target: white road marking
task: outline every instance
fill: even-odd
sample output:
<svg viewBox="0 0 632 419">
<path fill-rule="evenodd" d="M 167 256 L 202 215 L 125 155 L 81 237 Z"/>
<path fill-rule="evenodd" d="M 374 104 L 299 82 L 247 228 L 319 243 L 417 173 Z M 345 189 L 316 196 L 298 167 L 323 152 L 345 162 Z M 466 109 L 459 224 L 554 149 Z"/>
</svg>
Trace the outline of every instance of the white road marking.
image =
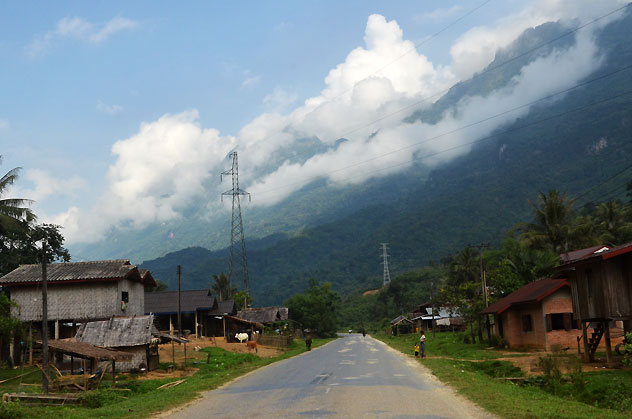
<svg viewBox="0 0 632 419">
<path fill-rule="evenodd" d="M 373 352 L 379 352 L 379 349 L 374 348 L 370 348 L 370 351 Z"/>
<path fill-rule="evenodd" d="M 349 380 L 356 380 L 360 378 L 358 377 L 345 377 L 342 379 Z"/>
<path fill-rule="evenodd" d="M 369 364 L 375 364 L 379 362 L 377 359 L 368 359 L 367 362 Z"/>
<path fill-rule="evenodd" d="M 326 394 L 330 392 L 329 391 L 331 390 L 331 387 L 327 387 L 326 390 Z"/>
<path fill-rule="evenodd" d="M 356 361 L 352 360 L 343 360 L 338 364 L 343 365 L 355 365 L 356 363 Z"/>
<path fill-rule="evenodd" d="M 404 377 L 407 375 L 403 374 L 393 374 L 394 377 Z"/>
<path fill-rule="evenodd" d="M 349 348 L 345 348 L 338 351 L 340 353 L 344 353 L 352 350 Z"/>
</svg>

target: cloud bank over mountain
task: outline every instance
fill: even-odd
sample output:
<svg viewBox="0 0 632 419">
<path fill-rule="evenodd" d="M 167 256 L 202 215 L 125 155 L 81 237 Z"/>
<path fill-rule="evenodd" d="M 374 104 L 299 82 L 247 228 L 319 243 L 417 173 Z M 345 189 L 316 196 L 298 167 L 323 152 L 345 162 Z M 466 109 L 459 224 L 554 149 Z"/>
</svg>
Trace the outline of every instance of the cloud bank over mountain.
<svg viewBox="0 0 632 419">
<path fill-rule="evenodd" d="M 316 179 L 325 179 L 334 185 L 349 185 L 402 170 L 417 162 L 433 167 L 470 150 L 467 144 L 526 114 L 530 107 L 524 107 L 464 130 L 460 128 L 572 86 L 596 70 L 604 59 L 593 39 L 594 24 L 576 32 L 574 45 L 567 49 L 555 49 L 525 66 L 508 85 L 486 96 L 466 97 L 434 124 L 403 121 L 412 111 L 429 106 L 458 81 L 466 79 L 491 63 L 497 50 L 508 46 L 526 29 L 550 21 L 561 21 L 570 27 L 589 21 L 620 4 L 615 0 L 601 2 L 556 0 L 535 2 L 518 14 L 504 18 L 493 25 L 474 28 L 465 33 L 451 46 L 451 65 L 435 65 L 406 38 L 397 22 L 376 14 L 368 17 L 363 45 L 351 50 L 343 61 L 328 72 L 321 93 L 284 113 L 296 99 L 292 92 L 277 90 L 266 97 L 268 111 L 242 127 L 235 136 L 222 135 L 215 129 L 201 127 L 197 110 L 189 110 L 143 123 L 135 135 L 116 142 L 111 148 L 116 160 L 110 167 L 107 175 L 108 187 L 92 208 L 85 210 L 74 207 L 50 220 L 65 227 L 64 233 L 69 243 L 98 241 L 113 228 L 140 228 L 154 222 L 162 222 L 182 216 L 186 209 L 198 201 L 208 202 L 206 216 L 224 215 L 227 208 L 219 203 L 219 193 L 230 186 L 220 184 L 218 174 L 230 166 L 226 156 L 233 149 L 239 152 L 241 186 L 253 194 L 253 205 L 275 204 Z M 316 137 L 327 149 L 301 161 L 277 161 L 280 151 L 291 149 L 296 140 Z"/>
</svg>

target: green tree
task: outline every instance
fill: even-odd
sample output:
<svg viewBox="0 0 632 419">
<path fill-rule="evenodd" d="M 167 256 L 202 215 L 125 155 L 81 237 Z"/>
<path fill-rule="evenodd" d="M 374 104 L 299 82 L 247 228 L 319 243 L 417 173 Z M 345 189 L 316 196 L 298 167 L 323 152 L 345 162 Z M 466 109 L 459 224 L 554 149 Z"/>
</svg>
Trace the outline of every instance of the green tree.
<svg viewBox="0 0 632 419">
<path fill-rule="evenodd" d="M 287 300 L 286 304 L 289 310 L 289 315 L 291 319 L 301 324 L 304 329 L 309 329 L 324 337 L 331 337 L 335 336 L 338 326 L 338 309 L 340 298 L 336 292 L 331 289 L 331 284 L 327 282 L 321 285 L 317 280 L 313 278 L 309 280 L 309 288 L 302 294 L 297 294 L 291 297 Z"/>
<path fill-rule="evenodd" d="M 632 222 L 629 221 L 630 213 L 630 208 L 624 205 L 619 200 L 612 200 L 602 203 L 597 206 L 594 217 L 598 230 L 599 229 L 601 242 L 610 245 L 614 246 L 622 244 L 632 240 Z"/>
<path fill-rule="evenodd" d="M 533 221 L 530 223 L 523 223 L 518 228 L 523 231 L 519 239 L 529 247 L 539 249 L 547 249 L 559 254 L 571 250 L 573 246 L 572 242 L 573 232 L 574 213 L 573 212 L 574 200 L 568 198 L 566 194 L 562 193 L 557 190 L 549 190 L 546 194 L 541 192 L 538 194 L 537 203 L 531 203 L 533 210 Z"/>
<path fill-rule="evenodd" d="M 233 297 L 235 305 L 236 310 L 243 310 L 244 308 L 244 302 L 246 301 L 248 307 L 252 306 L 253 299 L 250 295 L 245 293 L 245 291 L 239 291 L 234 293 Z"/>
<path fill-rule="evenodd" d="M 224 272 L 221 272 L 219 275 L 215 274 L 213 276 L 213 282 L 211 286 L 211 292 L 218 296 L 219 301 L 224 301 L 232 298 L 235 294 L 237 290 L 231 286 L 228 278 Z M 243 296 L 241 299 L 243 304 Z"/>
<path fill-rule="evenodd" d="M 15 198 L 9 198 L 5 197 L 9 187 L 18 179 L 18 175 L 21 167 L 12 169 L 0 178 L 0 234 L 3 234 L 12 228 L 14 228 L 21 222 L 25 222 L 30 223 L 34 221 L 36 217 L 28 207 L 31 201 L 27 199 Z M 0 156 L 0 164 L 2 161 L 2 156 Z"/>
</svg>

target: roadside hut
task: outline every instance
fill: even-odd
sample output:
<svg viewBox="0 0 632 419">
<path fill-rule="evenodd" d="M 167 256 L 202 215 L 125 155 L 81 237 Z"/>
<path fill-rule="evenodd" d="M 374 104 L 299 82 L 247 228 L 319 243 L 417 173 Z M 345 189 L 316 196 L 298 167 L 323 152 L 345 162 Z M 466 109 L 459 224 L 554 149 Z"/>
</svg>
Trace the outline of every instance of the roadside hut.
<svg viewBox="0 0 632 419">
<path fill-rule="evenodd" d="M 390 333 L 393 335 L 412 333 L 414 330 L 414 322 L 408 319 L 406 315 L 401 315 L 394 319 L 390 323 Z"/>
<path fill-rule="evenodd" d="M 109 320 L 85 323 L 79 329 L 75 337 L 78 342 L 82 342 L 101 347 L 114 349 L 132 354 L 132 358 L 119 364 L 120 371 L 126 371 L 143 368 L 152 369 L 158 365 L 158 340 L 152 337 L 157 331 L 153 325 L 153 316 L 137 316 L 126 318 L 113 318 Z"/>
<path fill-rule="evenodd" d="M 197 337 L 206 336 L 214 336 L 211 331 L 212 326 L 209 317 L 209 313 L 219 308 L 215 296 L 211 295 L 208 289 L 202 290 L 192 290 L 180 291 L 180 306 L 182 329 L 182 334 L 186 336 L 190 333 L 194 333 Z M 147 315 L 152 314 L 156 319 L 157 328 L 162 331 L 169 331 L 169 333 L 174 334 L 177 328 L 178 302 L 178 291 L 164 291 L 162 292 L 147 292 L 145 295 L 144 313 Z"/>
<path fill-rule="evenodd" d="M 632 242 L 623 245 L 570 260 L 555 268 L 568 277 L 571 286 L 573 310 L 581 325 L 585 359 L 594 360 L 594 355 L 603 337 L 605 341 L 606 355 L 608 363 L 612 361 L 610 321 L 621 321 L 625 332 L 632 332 Z M 591 323 L 596 326 L 592 332 L 588 329 Z"/>
</svg>

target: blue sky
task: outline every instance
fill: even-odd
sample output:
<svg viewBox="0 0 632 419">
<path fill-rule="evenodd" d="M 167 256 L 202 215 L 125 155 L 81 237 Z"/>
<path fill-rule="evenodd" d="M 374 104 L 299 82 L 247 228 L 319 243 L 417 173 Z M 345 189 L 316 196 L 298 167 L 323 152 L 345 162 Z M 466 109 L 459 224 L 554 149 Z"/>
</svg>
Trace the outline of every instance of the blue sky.
<svg viewBox="0 0 632 419">
<path fill-rule="evenodd" d="M 422 65 L 427 61 L 430 67 L 418 77 L 437 91 L 480 69 L 494 49 L 511 41 L 522 29 L 552 19 L 581 16 L 568 4 L 591 3 L 563 1 L 470 0 L 466 1 L 370 1 L 180 2 L 134 1 L 14 2 L 2 4 L 0 16 L 0 136 L 1 171 L 23 166 L 22 178 L 12 192 L 36 198 L 35 210 L 46 221 L 69 222 L 69 207 L 83 214 L 84 221 L 99 216 L 94 210 L 106 199 L 108 190 L 120 193 L 121 185 L 129 185 L 124 176 L 112 172 L 127 173 L 120 154 L 113 153 L 114 143 L 139 141 L 139 146 L 124 148 L 141 159 L 163 145 L 180 142 L 177 132 L 166 141 L 142 141 L 142 124 L 159 129 L 159 120 L 169 127 L 198 128 L 203 138 L 205 130 L 218 130 L 210 137 L 226 146 L 213 152 L 221 153 L 244 140 L 256 129 L 274 130 L 271 126 L 252 123 L 259 117 L 276 118 L 287 127 L 288 115 L 301 115 L 303 103 L 310 98 L 319 103 L 338 100 L 363 81 L 384 65 L 390 66 L 377 77 L 401 64 L 376 53 L 365 75 L 357 75 L 364 60 L 354 61 L 352 52 L 359 48 L 371 50 L 364 42 L 370 30 L 378 48 L 381 41 L 393 43 L 393 48 L 417 44 L 413 57 Z M 383 76 L 395 87 L 397 104 L 414 98 L 396 84 L 408 67 L 402 66 L 398 74 Z M 490 42 L 486 57 L 472 65 L 468 60 L 469 47 L 478 58 L 479 38 Z M 137 223 L 163 220 L 178 213 L 176 207 L 163 208 Z M 433 39 L 426 39 L 482 4 L 480 8 Z M 311 129 L 301 125 L 302 135 L 320 135 L 322 126 Z M 332 70 L 347 62 L 338 81 Z M 370 101 L 384 86 L 371 88 Z M 154 196 L 142 195 L 153 205 L 161 191 Z M 385 112 L 391 102 L 383 101 L 380 112 Z M 155 162 L 170 156 L 168 152 L 156 156 Z M 71 234 L 76 241 L 82 241 L 75 228 Z M 184 198 L 193 199 L 200 191 L 193 191 Z M 419 95 L 433 90 L 419 87 Z M 257 151 L 267 146 L 259 139 Z M 112 225 L 129 220 L 111 219 Z M 369 21 L 371 15 L 380 15 L 381 19 Z M 180 173 L 166 170 L 165 177 Z M 618 2 L 610 0 L 603 10 Z M 150 171 L 152 161 L 144 163 Z"/>
</svg>

